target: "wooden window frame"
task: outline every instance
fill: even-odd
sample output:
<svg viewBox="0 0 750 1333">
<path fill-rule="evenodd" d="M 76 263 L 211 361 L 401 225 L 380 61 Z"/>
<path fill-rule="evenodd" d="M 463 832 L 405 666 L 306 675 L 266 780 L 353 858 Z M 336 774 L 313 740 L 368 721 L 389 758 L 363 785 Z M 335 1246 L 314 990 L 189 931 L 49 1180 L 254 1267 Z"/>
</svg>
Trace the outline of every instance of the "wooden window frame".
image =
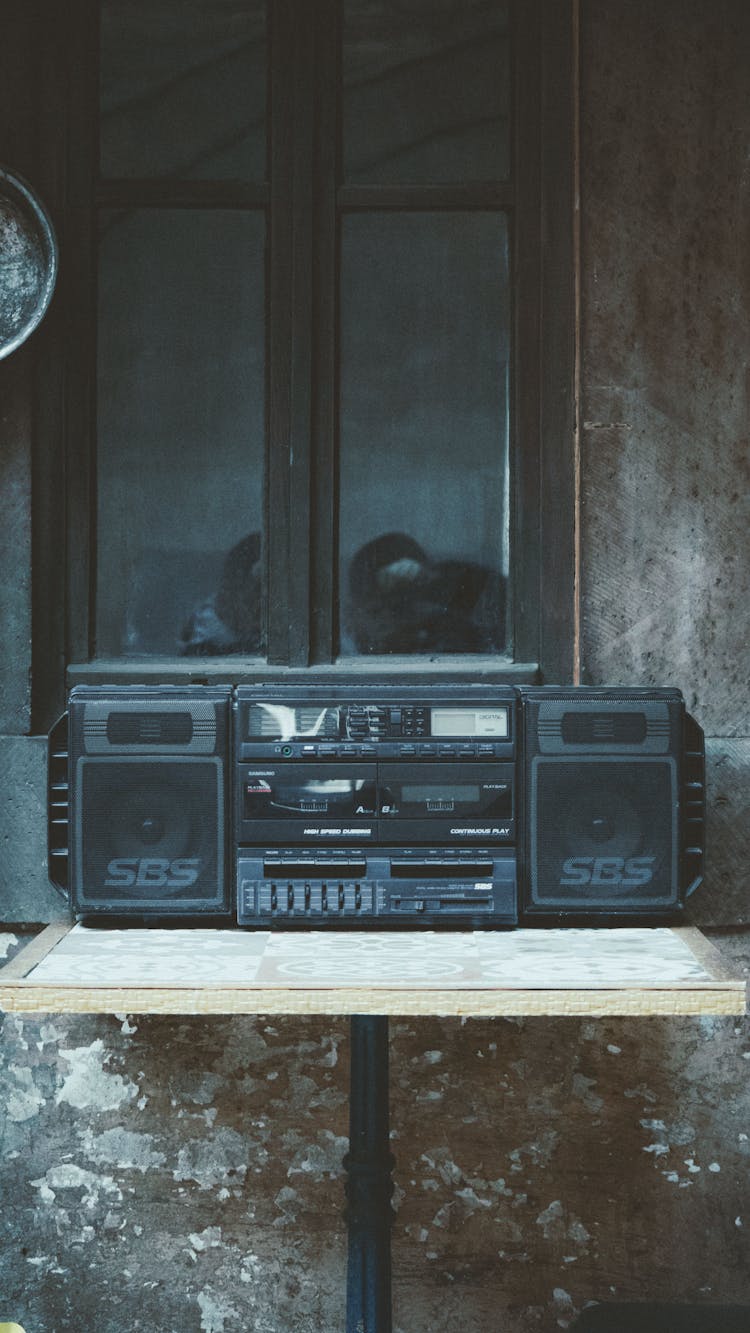
<svg viewBox="0 0 750 1333">
<path fill-rule="evenodd" d="M 246 681 L 271 675 L 303 678 L 311 670 L 335 678 L 344 675 L 477 678 L 511 682 L 574 679 L 576 506 L 574 453 L 575 311 L 574 145 L 575 127 L 575 0 L 514 0 L 513 184 L 403 187 L 344 185 L 337 182 L 338 0 L 275 0 L 269 7 L 270 185 L 172 180 L 97 182 L 98 30 L 96 0 L 73 0 L 69 6 L 50 6 L 44 67 L 55 95 L 39 124 L 62 254 L 58 307 L 38 365 L 34 472 L 32 721 L 42 731 L 64 704 L 66 689 L 75 682 Z M 337 347 L 337 220 L 344 212 L 374 209 L 502 209 L 508 214 L 512 253 L 511 546 L 512 660 L 502 656 L 335 658 L 337 535 L 336 531 Z M 95 208 L 137 204 L 150 207 L 266 208 L 268 220 L 267 461 L 264 502 L 267 582 L 267 661 L 240 657 L 95 660 L 96 524 L 95 382 L 96 304 Z"/>
</svg>

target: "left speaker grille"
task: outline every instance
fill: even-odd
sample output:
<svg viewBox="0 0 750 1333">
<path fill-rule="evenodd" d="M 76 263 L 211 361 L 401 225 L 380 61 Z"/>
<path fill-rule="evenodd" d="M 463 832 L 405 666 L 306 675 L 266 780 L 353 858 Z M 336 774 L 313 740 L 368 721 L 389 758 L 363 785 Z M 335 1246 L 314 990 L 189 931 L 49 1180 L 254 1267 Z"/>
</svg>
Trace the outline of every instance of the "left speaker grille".
<svg viewBox="0 0 750 1333">
<path fill-rule="evenodd" d="M 77 909 L 125 914 L 140 910 L 183 911 L 221 911 L 225 904 L 223 810 L 224 806 L 223 771 L 218 758 L 197 759 L 181 757 L 142 760 L 128 756 L 79 759 L 76 772 L 75 895 Z"/>
</svg>

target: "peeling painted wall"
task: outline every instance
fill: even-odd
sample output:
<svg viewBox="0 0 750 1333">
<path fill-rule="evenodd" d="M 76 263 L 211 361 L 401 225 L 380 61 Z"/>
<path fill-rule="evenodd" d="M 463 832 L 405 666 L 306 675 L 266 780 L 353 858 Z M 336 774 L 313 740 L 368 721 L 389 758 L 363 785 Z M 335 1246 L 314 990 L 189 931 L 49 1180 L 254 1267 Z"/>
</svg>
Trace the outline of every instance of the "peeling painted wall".
<svg viewBox="0 0 750 1333">
<path fill-rule="evenodd" d="M 103 1333 L 142 1328 L 167 1333 L 269 1333 L 342 1327 L 345 1266 L 342 1162 L 347 1133 L 348 1025 L 327 1020 L 50 1017 L 6 1017 L 3 1040 L 3 1208 L 0 1283 L 8 1310 L 28 1328 L 53 1333 L 89 1327 Z M 750 1045 L 745 1027 L 730 1020 L 534 1021 L 394 1021 L 392 1025 L 392 1145 L 395 1156 L 394 1323 L 397 1333 L 469 1328 L 558 1329 L 591 1299 L 642 1297 L 726 1301 L 747 1299 L 750 1112 L 746 1091 Z"/>
<path fill-rule="evenodd" d="M 338 1060 L 344 1032 L 328 1024 L 230 1020 L 94 1019 L 54 1015 L 36 1019 L 5 1017 L 2 1045 L 3 1201 L 0 1282 L 4 1309 L 30 1331 L 149 1329 L 161 1333 L 229 1333 L 234 1329 L 321 1329 L 334 1326 L 341 1308 L 345 1262 L 340 1192 L 348 1120 L 347 1095 Z"/>
<path fill-rule="evenodd" d="M 709 735 L 710 879 L 694 906 L 698 922 L 715 927 L 721 947 L 748 972 L 750 759 L 748 711 L 748 192 L 750 10 L 743 0 L 582 0 L 583 658 L 588 679 L 681 684 Z M 347 1132 L 348 1030 L 344 1021 L 46 1016 L 3 1020 L 1 1312 L 36 1333 L 151 1331 L 155 1333 L 306 1333 L 343 1327 L 345 1254 L 342 1164 Z M 557 1333 L 591 1300 L 631 1298 L 750 1303 L 747 1184 L 750 1149 L 750 1030 L 730 1020 L 534 1021 L 392 1022 L 392 1133 L 395 1158 L 394 1313 L 397 1333 L 497 1329 Z M 56 909 L 43 878 L 43 768 L 40 741 L 29 737 L 29 425 L 27 364 L 0 366 L 4 558 L 11 571 L 0 606 L 7 650 L 0 675 L 0 753 L 20 779 L 0 815 L 0 842 L 11 870 L 3 889 L 5 921 L 40 920 Z"/>
</svg>

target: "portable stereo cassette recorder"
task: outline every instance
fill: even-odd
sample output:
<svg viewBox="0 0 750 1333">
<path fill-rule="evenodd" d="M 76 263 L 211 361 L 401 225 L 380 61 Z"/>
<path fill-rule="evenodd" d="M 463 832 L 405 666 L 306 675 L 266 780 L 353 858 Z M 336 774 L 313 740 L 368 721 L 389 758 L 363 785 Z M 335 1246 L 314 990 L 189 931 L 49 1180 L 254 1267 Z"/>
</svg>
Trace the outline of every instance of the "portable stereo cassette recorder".
<svg viewBox="0 0 750 1333">
<path fill-rule="evenodd" d="M 284 685 L 271 682 L 237 687 L 75 687 L 66 713 L 49 735 L 49 877 L 66 893 L 79 919 L 234 918 L 240 926 L 262 928 L 506 927 L 518 924 L 590 924 L 675 919 L 702 878 L 705 806 L 703 736 L 677 690 L 486 685 Z"/>
</svg>

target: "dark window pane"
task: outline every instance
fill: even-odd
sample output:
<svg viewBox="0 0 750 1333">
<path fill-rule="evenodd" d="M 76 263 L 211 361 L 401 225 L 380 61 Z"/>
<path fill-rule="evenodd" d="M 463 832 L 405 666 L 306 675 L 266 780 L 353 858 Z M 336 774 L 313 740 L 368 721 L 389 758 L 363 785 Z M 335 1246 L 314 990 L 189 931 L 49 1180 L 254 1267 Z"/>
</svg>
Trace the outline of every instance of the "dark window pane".
<svg viewBox="0 0 750 1333">
<path fill-rule="evenodd" d="M 97 655 L 203 653 L 229 651 L 258 652 L 261 646 L 260 569 L 264 444 L 264 220 L 256 213 L 157 210 L 103 214 L 100 252 L 98 394 Z"/>
<path fill-rule="evenodd" d="M 187 179 L 197 178 L 261 180 L 265 178 L 265 64 L 266 60 L 265 5 L 257 0 L 105 0 L 101 7 L 101 173 L 106 177 L 149 177 L 163 175 Z"/>
<path fill-rule="evenodd" d="M 349 182 L 394 184 L 506 179 L 509 165 L 508 107 L 510 78 L 507 3 L 491 0 L 352 0 L 345 0 L 343 52 L 344 96 L 344 176 Z"/>
<path fill-rule="evenodd" d="M 340 499 L 340 593 L 343 653 L 507 651 L 504 594 L 508 570 L 508 406 L 509 314 L 506 218 L 498 213 L 356 214 L 344 218 L 342 244 Z"/>
</svg>

